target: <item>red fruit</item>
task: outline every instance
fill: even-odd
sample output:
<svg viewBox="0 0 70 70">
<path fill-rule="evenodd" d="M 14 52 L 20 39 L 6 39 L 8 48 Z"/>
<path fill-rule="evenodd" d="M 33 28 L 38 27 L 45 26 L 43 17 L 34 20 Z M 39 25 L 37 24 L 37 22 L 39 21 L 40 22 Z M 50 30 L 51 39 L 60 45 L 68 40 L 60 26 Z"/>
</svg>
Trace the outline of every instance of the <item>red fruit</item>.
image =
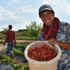
<svg viewBox="0 0 70 70">
<path fill-rule="evenodd" d="M 48 61 L 56 57 L 57 56 L 57 52 L 53 49 L 49 47 L 51 46 L 45 45 L 41 46 L 43 47 L 37 47 L 39 46 L 35 47 L 34 47 L 30 49 L 29 48 L 28 55 L 29 57 L 35 60 L 40 61 Z"/>
</svg>

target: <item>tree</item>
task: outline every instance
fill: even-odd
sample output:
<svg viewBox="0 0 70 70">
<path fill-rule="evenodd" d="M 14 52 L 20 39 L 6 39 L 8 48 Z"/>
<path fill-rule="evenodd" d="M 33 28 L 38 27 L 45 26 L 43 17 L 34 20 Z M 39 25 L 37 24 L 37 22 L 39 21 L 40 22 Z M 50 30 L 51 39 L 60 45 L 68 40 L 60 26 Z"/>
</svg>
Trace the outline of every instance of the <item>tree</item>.
<svg viewBox="0 0 70 70">
<path fill-rule="evenodd" d="M 7 28 L 3 28 L 2 32 L 1 30 L 2 34 L 6 34 L 7 30 Z"/>
<path fill-rule="evenodd" d="M 42 29 L 41 25 L 38 25 L 35 21 L 31 21 L 31 22 L 27 27 L 26 25 L 27 33 L 28 35 L 32 37 L 36 37 L 36 39 L 41 32 L 41 28 Z"/>
<path fill-rule="evenodd" d="M 7 28 L 4 28 L 0 33 L 0 39 L 4 39 L 7 31 Z"/>
</svg>

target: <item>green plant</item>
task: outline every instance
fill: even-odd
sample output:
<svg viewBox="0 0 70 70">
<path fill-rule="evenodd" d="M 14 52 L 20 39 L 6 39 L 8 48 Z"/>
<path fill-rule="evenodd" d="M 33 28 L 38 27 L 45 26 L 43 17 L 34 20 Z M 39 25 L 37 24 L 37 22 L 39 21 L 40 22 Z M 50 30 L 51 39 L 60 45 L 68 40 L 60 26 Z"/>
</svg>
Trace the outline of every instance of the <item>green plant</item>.
<svg viewBox="0 0 70 70">
<path fill-rule="evenodd" d="M 1 58 L 1 62 L 11 63 L 12 61 L 12 60 L 9 56 L 5 55 L 2 55 Z"/>
<path fill-rule="evenodd" d="M 14 47 L 14 51 L 13 49 L 15 55 L 24 57 L 24 53 L 22 51 L 15 48 Z"/>
<path fill-rule="evenodd" d="M 20 43 L 16 44 L 15 48 L 22 48 L 20 49 L 26 48 L 26 46 L 30 43 Z"/>
<path fill-rule="evenodd" d="M 39 25 L 34 21 L 35 22 L 31 21 L 31 22 L 27 27 L 26 25 L 27 31 L 27 33 L 29 37 L 35 37 L 37 40 L 38 35 L 40 34 L 42 29 L 41 25 Z"/>
<path fill-rule="evenodd" d="M 8 56 L 6 55 L 0 55 L 0 64 L 5 63 L 6 64 L 10 64 L 13 68 L 15 70 L 29 70 L 29 67 L 25 65 L 16 64 L 15 61 Z"/>
</svg>

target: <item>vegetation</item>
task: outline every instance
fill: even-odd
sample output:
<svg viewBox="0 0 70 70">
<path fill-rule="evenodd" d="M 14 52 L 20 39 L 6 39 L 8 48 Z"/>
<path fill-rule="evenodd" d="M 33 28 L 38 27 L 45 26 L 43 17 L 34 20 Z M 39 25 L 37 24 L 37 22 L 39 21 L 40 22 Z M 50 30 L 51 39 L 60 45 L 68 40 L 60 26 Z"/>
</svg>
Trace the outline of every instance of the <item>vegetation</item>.
<svg viewBox="0 0 70 70">
<path fill-rule="evenodd" d="M 29 43 L 19 43 L 21 44 L 16 44 L 16 45 L 13 51 L 14 51 L 14 54 L 21 57 L 24 57 L 24 51 L 26 47 Z"/>
<path fill-rule="evenodd" d="M 36 22 L 32 22 L 31 21 L 30 26 L 25 27 L 27 28 L 27 32 L 28 36 L 37 38 L 38 36 L 41 32 L 41 25 L 37 25 Z"/>
<path fill-rule="evenodd" d="M 3 63 L 10 64 L 13 68 L 15 70 L 29 70 L 28 66 L 24 65 L 16 64 L 17 63 L 8 56 L 6 55 L 1 55 L 0 58 L 0 64 Z"/>
<path fill-rule="evenodd" d="M 16 40 L 36 40 L 41 32 L 42 29 L 41 24 L 39 26 L 36 22 L 32 21 L 31 22 L 27 27 L 26 25 L 26 29 L 15 31 L 16 36 Z M 7 29 L 5 27 L 4 30 L 0 32 L 0 40 L 4 40 L 5 38 L 6 33 Z"/>
<path fill-rule="evenodd" d="M 10 64 L 14 69 L 15 70 L 29 70 L 29 69 L 28 65 L 22 65 L 18 63 L 14 62 L 16 61 L 14 60 L 7 55 L 0 55 L 0 64 L 3 63 Z M 29 43 L 19 43 L 21 44 L 16 44 L 16 45 L 13 51 L 14 51 L 14 55 L 17 56 L 24 58 L 24 51 L 26 47 Z M 24 64 L 23 61 L 22 63 Z M 23 50 L 23 48 L 24 48 L 24 49 Z"/>
<path fill-rule="evenodd" d="M 15 31 L 16 36 L 16 40 L 37 40 L 38 37 L 41 32 L 42 28 L 40 24 L 39 26 L 36 22 L 31 21 L 31 22 L 27 27 L 26 25 L 26 29 Z M 13 59 L 6 55 L 0 55 L 0 65 L 2 63 L 6 63 L 11 65 L 14 69 L 15 70 L 29 70 L 28 66 L 26 65 L 20 65 L 20 64 L 15 62 Z M 14 55 L 17 56 L 24 58 L 24 51 L 26 47 L 29 43 L 20 43 L 16 44 L 16 45 L 13 51 L 14 51 Z M 4 30 L 0 32 L 0 44 L 4 43 L 3 42 L 2 40 L 6 39 L 5 38 L 6 33 L 7 29 L 4 29 Z"/>
</svg>

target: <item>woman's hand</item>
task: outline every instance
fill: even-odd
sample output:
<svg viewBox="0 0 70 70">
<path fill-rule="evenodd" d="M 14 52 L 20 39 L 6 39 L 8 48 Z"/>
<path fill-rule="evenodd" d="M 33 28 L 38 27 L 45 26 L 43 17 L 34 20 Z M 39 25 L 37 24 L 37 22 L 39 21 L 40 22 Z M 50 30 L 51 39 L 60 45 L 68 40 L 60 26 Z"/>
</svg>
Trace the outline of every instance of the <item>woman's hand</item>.
<svg viewBox="0 0 70 70">
<path fill-rule="evenodd" d="M 52 45 L 54 46 L 55 44 L 59 44 L 58 43 L 54 38 L 50 39 L 47 41 Z"/>
</svg>

